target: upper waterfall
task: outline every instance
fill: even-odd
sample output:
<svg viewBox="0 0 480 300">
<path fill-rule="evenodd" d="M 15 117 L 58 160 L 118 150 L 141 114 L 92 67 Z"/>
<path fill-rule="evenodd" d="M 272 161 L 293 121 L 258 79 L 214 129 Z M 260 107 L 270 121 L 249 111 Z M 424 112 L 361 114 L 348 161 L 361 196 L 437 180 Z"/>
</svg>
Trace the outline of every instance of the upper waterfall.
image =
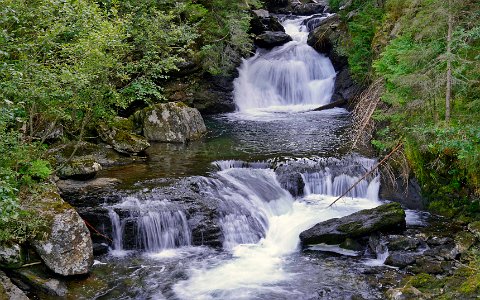
<svg viewBox="0 0 480 300">
<path fill-rule="evenodd" d="M 282 23 L 287 33 L 292 37 L 293 41 L 268 51 L 261 49 L 252 57 L 243 61 L 239 69 L 239 76 L 234 82 L 234 97 L 237 108 L 240 112 L 249 113 L 287 111 L 305 111 L 329 103 L 332 95 L 336 73 L 330 60 L 325 56 L 317 52 L 307 44 L 308 28 L 302 24 L 306 17 L 301 17 L 291 20 L 287 20 Z"/>
</svg>

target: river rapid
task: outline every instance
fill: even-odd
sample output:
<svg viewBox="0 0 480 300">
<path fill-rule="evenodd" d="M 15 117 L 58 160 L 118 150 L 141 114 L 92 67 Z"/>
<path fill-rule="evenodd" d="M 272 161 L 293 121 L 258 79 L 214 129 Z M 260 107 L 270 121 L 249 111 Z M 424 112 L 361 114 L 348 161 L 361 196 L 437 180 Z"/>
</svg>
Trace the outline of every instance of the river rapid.
<svg viewBox="0 0 480 300">
<path fill-rule="evenodd" d="M 359 253 L 332 246 L 319 245 L 309 249 L 300 249 L 299 234 L 321 221 L 344 216 L 363 209 L 372 208 L 383 203 L 378 197 L 380 183 L 379 174 L 372 174 L 332 208 L 327 206 L 377 163 L 374 159 L 347 152 L 351 121 L 348 111 L 338 108 L 317 112 L 310 110 L 330 102 L 336 74 L 330 60 L 307 45 L 308 29 L 303 25 L 306 17 L 284 20 L 283 25 L 293 41 L 269 51 L 260 49 L 240 66 L 234 94 L 237 112 L 206 118 L 209 134 L 204 140 L 186 145 L 156 144 L 149 149 L 149 161 L 103 171 L 102 176 L 115 177 L 123 180 L 124 191 L 115 203 L 105 203 L 111 223 L 113 244 L 108 254 L 98 257 L 91 276 L 105 282 L 109 287 L 93 297 L 100 299 L 350 299 L 378 299 L 382 298 L 381 287 L 371 280 L 371 269 L 382 265 L 386 253 Z M 212 226 L 219 231 L 219 247 L 202 246 L 202 236 L 192 229 L 195 215 L 186 203 L 190 201 L 178 186 L 184 181 L 196 183 L 183 184 L 181 188 L 192 189 L 203 199 L 212 199 Z M 304 186 L 298 187 L 298 177 L 304 182 Z"/>
</svg>

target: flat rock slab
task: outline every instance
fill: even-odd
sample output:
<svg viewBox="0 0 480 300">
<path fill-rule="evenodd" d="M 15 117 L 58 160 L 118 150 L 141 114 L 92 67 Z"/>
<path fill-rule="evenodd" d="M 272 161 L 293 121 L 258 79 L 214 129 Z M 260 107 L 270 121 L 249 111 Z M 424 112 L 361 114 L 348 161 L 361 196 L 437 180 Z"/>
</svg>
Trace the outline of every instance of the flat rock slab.
<svg viewBox="0 0 480 300">
<path fill-rule="evenodd" d="M 403 231 L 406 227 L 405 212 L 398 203 L 389 203 L 372 209 L 362 210 L 346 217 L 332 219 L 317 224 L 313 227 L 305 231 L 300 234 L 300 239 L 303 245 L 309 245 L 322 243 L 329 244 L 339 244 L 343 242 L 348 238 L 358 238 L 370 235 L 376 232 L 382 232 L 387 233 Z"/>
</svg>

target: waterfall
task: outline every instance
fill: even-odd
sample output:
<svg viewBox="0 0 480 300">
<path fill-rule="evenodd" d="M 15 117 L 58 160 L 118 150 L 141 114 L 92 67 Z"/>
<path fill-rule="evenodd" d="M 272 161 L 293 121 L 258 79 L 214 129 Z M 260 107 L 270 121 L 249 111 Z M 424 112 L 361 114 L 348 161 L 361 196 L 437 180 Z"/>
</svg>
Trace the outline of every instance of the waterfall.
<svg viewBox="0 0 480 300">
<path fill-rule="evenodd" d="M 137 245 L 140 249 L 144 249 L 148 252 L 156 252 L 182 246 L 187 246 L 191 244 L 191 234 L 185 213 L 181 210 L 172 206 L 168 201 L 149 200 L 141 201 L 137 198 L 133 197 L 126 197 L 123 202 L 109 208 L 109 214 L 112 225 L 113 249 L 118 251 L 123 249 L 123 242 L 125 235 L 125 222 L 132 221 L 136 230 L 135 240 Z M 128 216 L 122 219 L 115 210 L 121 211 Z"/>
<path fill-rule="evenodd" d="M 286 20 L 283 24 L 286 30 L 293 40 L 282 46 L 277 47 L 267 52 L 263 49 L 258 50 L 254 56 L 243 61 L 239 69 L 239 76 L 234 82 L 234 98 L 238 110 L 243 113 L 249 113 L 284 111 L 305 111 L 329 103 L 332 95 L 336 73 L 329 59 L 316 51 L 307 44 L 308 32 L 307 26 L 302 24 L 308 17 L 291 20 Z"/>
</svg>

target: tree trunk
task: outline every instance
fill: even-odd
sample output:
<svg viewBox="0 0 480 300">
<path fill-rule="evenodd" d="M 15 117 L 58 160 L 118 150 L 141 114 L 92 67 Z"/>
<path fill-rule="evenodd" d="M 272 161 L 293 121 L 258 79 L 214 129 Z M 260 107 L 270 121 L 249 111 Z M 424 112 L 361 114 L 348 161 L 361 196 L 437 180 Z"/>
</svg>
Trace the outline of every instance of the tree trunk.
<svg viewBox="0 0 480 300">
<path fill-rule="evenodd" d="M 451 96 L 452 78 L 451 55 L 452 32 L 452 28 L 453 26 L 452 22 L 451 5 L 451 0 L 448 0 L 448 21 L 447 44 L 447 67 L 446 90 L 446 102 L 445 121 L 448 123 L 450 119 L 451 109 Z"/>
</svg>

